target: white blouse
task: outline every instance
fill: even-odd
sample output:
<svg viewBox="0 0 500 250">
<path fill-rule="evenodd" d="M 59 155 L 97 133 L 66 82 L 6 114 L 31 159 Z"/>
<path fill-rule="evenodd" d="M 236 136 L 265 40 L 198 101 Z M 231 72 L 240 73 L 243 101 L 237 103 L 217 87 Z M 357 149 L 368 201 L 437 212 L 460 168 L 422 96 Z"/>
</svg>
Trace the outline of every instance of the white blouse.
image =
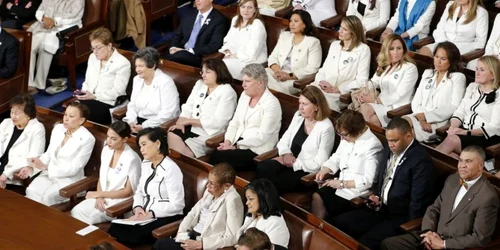
<svg viewBox="0 0 500 250">
<path fill-rule="evenodd" d="M 223 46 L 218 50 L 222 52 L 226 50 L 230 50 L 232 54 L 236 54 L 238 59 L 242 62 L 247 64 L 254 63 L 263 63 L 267 61 L 267 42 L 266 44 L 267 35 L 266 30 L 262 21 L 258 19 L 254 19 L 253 23 L 243 28 L 238 28 L 234 27 L 237 19 L 236 15 L 232 20 L 230 29 L 224 39 Z"/>
</svg>

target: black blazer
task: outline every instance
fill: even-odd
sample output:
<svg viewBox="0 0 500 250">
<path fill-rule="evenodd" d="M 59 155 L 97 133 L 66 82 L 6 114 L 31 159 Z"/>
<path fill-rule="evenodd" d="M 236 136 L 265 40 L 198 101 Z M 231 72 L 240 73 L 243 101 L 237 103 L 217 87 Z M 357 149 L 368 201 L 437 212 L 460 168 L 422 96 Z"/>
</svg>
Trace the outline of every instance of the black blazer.
<svg viewBox="0 0 500 250">
<path fill-rule="evenodd" d="M 16 19 L 21 21 L 25 23 L 32 21 L 36 19 L 35 15 L 36 11 L 41 3 L 41 0 L 19 0 L 17 6 L 13 5 L 9 11 L 6 7 L 6 4 L 10 2 L 10 3 L 14 3 L 14 0 L 10 0 L 6 1 L 4 0 L 0 8 L 1 8 L 0 15 L 5 19 Z M 31 5 L 28 9 L 24 7 L 31 1 Z"/>
<path fill-rule="evenodd" d="M 10 77 L 14 75 L 17 69 L 18 63 L 18 40 L 4 29 L 0 33 L 0 78 L 6 78 Z"/>
<path fill-rule="evenodd" d="M 199 33 L 193 50 L 196 55 L 201 57 L 210 54 L 217 52 L 222 46 L 223 40 L 229 29 L 229 24 L 225 16 L 215 9 L 212 10 L 203 24 Z M 192 30 L 198 14 L 198 9 L 194 9 L 186 13 L 179 26 L 170 44 L 170 47 L 184 48 L 184 46 L 189 39 Z"/>
<path fill-rule="evenodd" d="M 432 160 L 426 150 L 418 141 L 414 140 L 399 162 L 388 194 L 388 207 L 390 214 L 399 215 L 403 215 L 408 220 L 410 220 L 421 217 L 424 215 L 427 208 L 432 202 L 434 198 L 433 188 L 435 175 Z M 382 187 L 385 173 L 387 169 L 387 163 L 391 155 L 390 147 L 385 147 L 378 168 L 377 184 L 374 191 L 376 195 L 382 194 Z"/>
</svg>

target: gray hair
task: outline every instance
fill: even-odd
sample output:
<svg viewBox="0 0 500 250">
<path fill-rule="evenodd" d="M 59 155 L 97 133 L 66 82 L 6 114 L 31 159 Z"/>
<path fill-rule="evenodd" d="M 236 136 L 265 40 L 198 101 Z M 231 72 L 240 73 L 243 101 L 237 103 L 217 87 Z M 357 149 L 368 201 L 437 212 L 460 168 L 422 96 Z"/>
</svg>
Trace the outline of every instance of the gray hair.
<svg viewBox="0 0 500 250">
<path fill-rule="evenodd" d="M 475 145 L 470 145 L 463 149 L 462 152 L 469 152 L 474 153 L 478 155 L 482 161 L 485 161 L 486 159 L 486 155 L 484 149 L 482 147 Z"/>
<path fill-rule="evenodd" d="M 134 54 L 133 59 L 135 61 L 137 60 L 135 59 L 140 59 L 144 61 L 146 65 L 147 68 L 154 68 L 154 69 L 158 68 L 158 67 L 160 63 L 160 54 L 155 48 L 151 47 L 147 47 L 140 49 Z"/>
<path fill-rule="evenodd" d="M 257 81 L 261 81 L 264 82 L 264 83 L 267 88 L 268 81 L 268 77 L 265 68 L 260 64 L 254 63 L 246 65 L 243 69 L 242 68 L 241 74 L 249 77 L 252 78 Z"/>
</svg>

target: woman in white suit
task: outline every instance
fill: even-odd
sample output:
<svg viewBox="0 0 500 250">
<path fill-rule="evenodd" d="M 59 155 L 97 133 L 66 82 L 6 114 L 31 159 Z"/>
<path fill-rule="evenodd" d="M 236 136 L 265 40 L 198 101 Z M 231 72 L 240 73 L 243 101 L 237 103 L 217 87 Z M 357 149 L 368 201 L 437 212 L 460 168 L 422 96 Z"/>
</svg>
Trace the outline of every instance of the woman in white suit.
<svg viewBox="0 0 500 250">
<path fill-rule="evenodd" d="M 464 95 L 466 82 L 465 74 L 461 73 L 462 69 L 460 53 L 457 47 L 452 42 L 442 42 L 436 46 L 434 54 L 434 67 L 424 71 L 421 80 L 411 104 L 412 114 L 402 117 L 408 120 L 412 127 L 416 138 L 419 141 L 428 140 L 430 136 L 435 135 L 435 129 L 445 125 L 457 108 Z"/>
<path fill-rule="evenodd" d="M 494 23 L 491 33 L 485 48 L 485 54 L 483 55 L 491 55 L 496 56 L 499 60 L 500 58 L 500 14 L 497 14 Z M 475 59 L 467 64 L 467 68 L 472 70 L 476 70 L 476 66 L 479 59 Z"/>
<path fill-rule="evenodd" d="M 269 57 L 268 62 L 269 67 L 266 70 L 269 81 L 268 85 L 270 89 L 285 93 L 292 94 L 298 93 L 300 90 L 293 87 L 293 82 L 306 76 L 317 73 L 321 64 L 322 56 L 322 52 L 320 42 L 317 38 L 313 36 L 316 30 L 309 13 L 303 10 L 294 10 L 290 18 L 289 30 L 281 33 L 277 43 L 273 51 Z"/>
<path fill-rule="evenodd" d="M 208 59 L 202 63 L 202 80 L 198 80 L 193 88 L 186 103 L 182 105 L 182 111 L 180 116 L 175 125 L 169 127 L 168 142 L 170 148 L 191 157 L 200 157 L 213 152 L 211 148 L 207 147 L 205 142 L 208 138 L 225 131 L 233 115 L 236 108 L 237 98 L 236 93 L 229 83 L 233 80 L 225 64 L 219 59 Z"/>
<path fill-rule="evenodd" d="M 156 242 L 153 249 L 158 250 L 171 250 L 196 249 L 213 250 L 228 247 L 233 247 L 236 243 L 236 233 L 242 223 L 244 215 L 243 203 L 241 197 L 233 186 L 236 176 L 235 170 L 229 164 L 217 164 L 209 171 L 207 187 L 203 197 L 199 200 L 183 220 L 179 227 L 176 239 L 161 239 Z"/>
<path fill-rule="evenodd" d="M 376 125 L 386 127 L 390 120 L 387 115 L 388 111 L 394 109 L 411 102 L 415 91 L 415 87 L 418 77 L 418 71 L 414 62 L 408 54 L 408 50 L 403 40 L 399 35 L 391 34 L 386 38 L 382 44 L 381 50 L 377 58 L 377 62 L 378 66 L 377 71 L 371 80 L 376 88 L 380 88 L 380 94 L 377 98 L 367 93 L 360 94 L 359 101 L 361 103 L 360 112 L 366 121 Z"/>
<path fill-rule="evenodd" d="M 89 57 L 85 79 L 81 90 L 76 90 L 74 96 L 89 108 L 91 112 L 88 120 L 101 124 L 111 124 L 111 114 L 109 109 L 114 108 L 117 97 L 125 95 L 131 72 L 131 65 L 128 59 L 119 53 L 113 46 L 112 34 L 108 29 L 103 27 L 97 29 L 92 32 L 89 38 L 91 44 L 91 48 L 93 52 Z"/>
<path fill-rule="evenodd" d="M 328 55 L 322 67 L 316 75 L 313 85 L 318 86 L 323 92 L 330 108 L 333 110 L 339 111 L 347 106 L 340 102 L 340 95 L 361 87 L 367 82 L 369 76 L 369 72 L 371 55 L 369 47 L 365 44 L 366 40 L 361 21 L 355 16 L 347 16 L 342 19 L 341 26 L 339 33 L 339 41 L 335 41 L 331 44 Z"/>
<path fill-rule="evenodd" d="M 488 12 L 480 4 L 480 0 L 458 0 L 448 2 L 446 7 L 436 28 L 433 32 L 434 43 L 426 46 L 419 50 L 419 53 L 432 57 L 432 53 L 438 43 L 446 41 L 452 42 L 456 45 L 462 55 L 476 49 L 483 49 L 487 41 L 489 20 L 488 17 Z"/>
<path fill-rule="evenodd" d="M 257 178 L 266 178 L 273 182 L 280 194 L 287 192 L 292 192 L 301 188 L 301 184 L 300 180 L 304 175 L 317 172 L 321 166 L 328 158 L 333 148 L 335 134 L 333 126 L 329 118 L 331 111 L 320 89 L 314 86 L 307 86 L 301 93 L 299 100 L 299 109 L 295 114 L 288 128 L 280 140 L 277 145 L 279 156 L 262 162 L 256 167 Z"/>
<path fill-rule="evenodd" d="M 137 74 L 133 80 L 133 87 L 131 99 L 127 107 L 126 117 L 122 119 L 130 125 L 134 134 L 145 128 L 158 126 L 163 123 L 179 116 L 179 97 L 177 89 L 172 78 L 164 73 L 158 68 L 160 63 L 160 55 L 158 51 L 150 46 L 137 51 L 134 56 L 135 65 Z"/>
<path fill-rule="evenodd" d="M 386 26 L 388 21 L 390 17 L 390 9 L 391 0 L 350 0 L 348 6 L 346 13 L 347 16 L 354 15 L 358 17 L 361 21 L 363 25 L 365 32 L 378 28 Z"/>
<path fill-rule="evenodd" d="M 45 127 L 36 118 L 36 105 L 32 95 L 26 94 L 21 94 L 14 97 L 10 102 L 11 109 L 9 118 L 4 119 L 0 125 L 0 188 L 8 188 L 7 184 L 16 185 L 23 185 L 20 181 L 14 178 L 18 171 L 24 167 L 28 166 L 27 158 L 37 157 L 44 153 L 45 145 Z"/>
<path fill-rule="evenodd" d="M 103 149 L 101 155 L 101 162 L 99 180 L 97 184 L 97 191 L 89 191 L 86 195 L 86 199 L 72 209 L 71 214 L 73 217 L 89 224 L 95 224 L 113 220 L 113 218 L 106 215 L 105 209 L 118 203 L 132 196 L 137 186 L 139 180 L 140 174 L 141 159 L 133 149 L 126 144 L 131 135 L 131 130 L 129 125 L 122 121 L 118 121 L 110 125 L 107 134 L 106 146 Z"/>
<path fill-rule="evenodd" d="M 281 125 L 281 107 L 278 100 L 267 88 L 267 75 L 263 66 L 259 64 L 249 64 L 242 70 L 243 80 L 242 86 L 244 90 L 241 94 L 233 119 L 229 123 L 228 128 L 224 136 L 224 142 L 220 143 L 218 148 L 212 155 L 210 161 L 211 164 L 226 162 L 238 170 L 249 170 L 255 167 L 253 158 L 258 155 L 273 149 L 278 140 L 278 135 Z"/>
<path fill-rule="evenodd" d="M 320 188 L 313 194 L 312 207 L 311 212 L 323 220 L 327 216 L 332 218 L 338 215 L 351 210 L 350 201 L 351 199 L 367 193 L 372 186 L 375 177 L 380 155 L 384 147 L 379 140 L 370 130 L 362 116 L 359 112 L 351 110 L 344 110 L 337 119 L 335 125 L 336 130 L 341 139 L 341 141 L 335 153 L 322 165 L 321 169 L 316 176 L 316 180 L 320 183 Z M 324 180 L 327 174 L 335 175 L 340 170 L 339 178 Z"/>
<path fill-rule="evenodd" d="M 320 27 L 320 22 L 326 19 L 336 16 L 337 14 L 335 7 L 335 1 L 329 0 L 292 0 L 292 5 L 295 10 L 303 10 L 307 11 L 311 15 L 314 25 Z"/>
<path fill-rule="evenodd" d="M 84 168 L 90 158 L 95 142 L 95 138 L 83 125 L 88 115 L 89 111 L 87 107 L 79 102 L 75 101 L 68 106 L 65 111 L 63 120 L 63 124 L 57 124 L 52 131 L 49 146 L 47 150 L 42 156 L 29 159 L 30 166 L 22 169 L 19 175 L 30 176 L 39 173 L 41 174 L 33 180 L 26 190 L 26 197 L 49 206 L 63 202 L 67 200 L 59 195 L 59 190 L 64 187 L 84 178 Z"/>
<path fill-rule="evenodd" d="M 237 15 L 232 19 L 231 26 L 223 41 L 223 45 L 218 51 L 225 54 L 225 56 L 223 60 L 230 72 L 233 78 L 241 80 L 241 71 L 246 64 L 253 63 L 263 63 L 267 61 L 267 45 L 266 43 L 267 35 L 265 27 L 262 21 L 261 22 L 257 1 L 255 0 L 243 0 L 238 3 Z"/>
</svg>

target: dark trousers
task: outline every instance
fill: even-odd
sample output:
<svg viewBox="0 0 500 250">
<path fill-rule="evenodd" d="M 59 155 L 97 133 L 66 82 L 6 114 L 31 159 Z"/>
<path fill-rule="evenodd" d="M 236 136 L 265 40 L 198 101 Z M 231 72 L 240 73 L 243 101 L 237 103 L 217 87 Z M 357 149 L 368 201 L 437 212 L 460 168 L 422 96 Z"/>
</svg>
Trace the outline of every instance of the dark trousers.
<svg viewBox="0 0 500 250">
<path fill-rule="evenodd" d="M 327 211 L 328 215 L 327 221 L 330 222 L 331 218 L 333 218 L 339 215 L 354 210 L 351 206 L 350 201 L 336 195 L 335 193 L 337 189 L 327 186 L 319 188 L 316 192 L 320 196 Z"/>
<path fill-rule="evenodd" d="M 251 171 L 255 169 L 255 164 L 253 158 L 258 155 L 249 149 L 236 149 L 232 150 L 218 150 L 213 153 L 210 159 L 210 164 L 214 165 L 220 163 L 227 163 L 231 165 L 236 171 Z"/>
<path fill-rule="evenodd" d="M 96 123 L 104 125 L 107 125 L 111 124 L 111 115 L 109 111 L 110 108 L 113 108 L 113 106 L 106 103 L 95 100 L 81 100 L 80 103 L 85 104 L 88 108 L 90 112 L 88 120 L 89 120 Z"/>
<path fill-rule="evenodd" d="M 4 28 L 8 28 L 12 29 L 23 30 L 23 26 L 26 22 L 21 20 L 15 19 L 7 19 L 3 21 L 2 22 L 1 26 Z"/>
<path fill-rule="evenodd" d="M 155 240 L 152 235 L 152 231 L 160 227 L 178 220 L 182 219 L 183 216 L 179 215 L 169 217 L 157 218 L 157 220 L 142 226 L 136 225 L 131 226 L 129 225 L 116 224 L 112 223 L 108 231 L 108 233 L 121 243 L 126 245 L 130 247 L 135 246 L 141 244 L 154 244 Z"/>
<path fill-rule="evenodd" d="M 166 239 L 161 239 L 157 240 L 153 247 L 153 250 L 185 250 L 180 246 L 181 244 L 177 242 L 176 242 L 174 238 L 164 238 Z M 201 234 L 193 230 L 189 234 L 189 238 L 192 240 L 196 240 L 197 237 L 201 235 Z"/>
<path fill-rule="evenodd" d="M 269 159 L 258 164 L 256 170 L 257 178 L 265 178 L 273 182 L 277 190 L 281 194 L 289 192 L 293 192 L 304 188 L 301 184 L 300 180 L 304 175 L 308 174 L 302 170 L 296 171 L 291 167 L 288 167 L 282 164 L 275 160 Z"/>
<path fill-rule="evenodd" d="M 384 240 L 381 245 L 381 249 L 384 250 L 405 250 L 424 249 L 424 246 L 425 245 L 421 244 L 422 239 L 420 236 L 421 231 L 419 230 L 413 232 L 398 236 L 391 237 Z"/>
<path fill-rule="evenodd" d="M 183 50 L 184 51 L 179 51 L 173 54 L 170 54 L 168 50 L 164 55 L 164 58 L 167 60 L 176 62 L 182 64 L 200 68 L 202 62 L 202 58 L 187 51 Z"/>
<path fill-rule="evenodd" d="M 375 211 L 366 207 L 345 213 L 333 218 L 333 225 L 354 238 L 371 249 L 374 250 L 380 249 L 380 244 L 384 239 L 401 234 L 399 226 L 406 221 L 405 216 L 399 215 L 389 214 L 386 207 L 383 205 L 381 211 Z"/>
</svg>

